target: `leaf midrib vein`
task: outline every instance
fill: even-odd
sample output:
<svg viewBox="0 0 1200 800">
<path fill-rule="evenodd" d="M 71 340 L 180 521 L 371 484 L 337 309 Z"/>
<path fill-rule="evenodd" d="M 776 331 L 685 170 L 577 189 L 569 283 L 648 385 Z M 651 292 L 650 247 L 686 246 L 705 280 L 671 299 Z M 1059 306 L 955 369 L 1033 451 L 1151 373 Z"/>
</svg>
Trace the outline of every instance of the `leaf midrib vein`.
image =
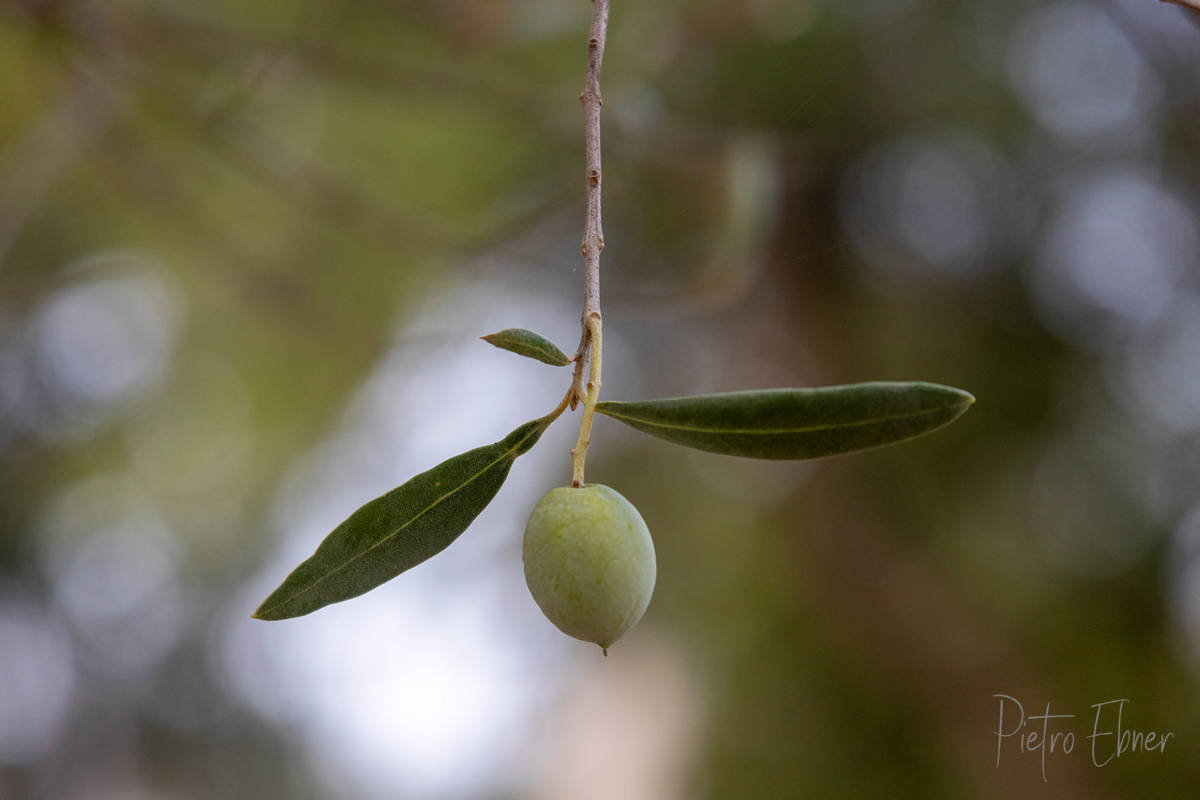
<svg viewBox="0 0 1200 800">
<path fill-rule="evenodd" d="M 666 423 L 613 412 L 612 410 L 597 408 L 598 412 L 622 421 L 631 421 L 650 426 L 674 430 L 718 434 L 753 435 L 774 435 L 807 433 L 836 428 L 859 427 L 893 420 L 920 416 L 953 409 L 953 404 L 914 412 L 909 412 L 873 418 L 855 422 L 835 423 L 795 428 L 771 429 L 726 429 Z"/>
</svg>

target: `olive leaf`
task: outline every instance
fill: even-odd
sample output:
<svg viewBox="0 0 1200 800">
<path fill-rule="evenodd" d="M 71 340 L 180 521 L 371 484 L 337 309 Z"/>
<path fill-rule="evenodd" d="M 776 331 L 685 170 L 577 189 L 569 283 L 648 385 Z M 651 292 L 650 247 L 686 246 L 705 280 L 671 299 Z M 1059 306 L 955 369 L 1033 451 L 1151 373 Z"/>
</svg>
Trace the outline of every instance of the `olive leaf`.
<svg viewBox="0 0 1200 800">
<path fill-rule="evenodd" d="M 975 401 L 973 396 L 959 389 L 925 382 L 872 382 L 849 385 L 799 389 L 758 390 L 643 401 L 597 403 L 596 410 L 638 430 L 680 445 L 715 453 L 763 459 L 809 459 L 841 454 L 900 442 L 936 430 L 957 418 Z"/>
<path fill-rule="evenodd" d="M 462 453 L 415 477 L 395 489 L 363 505 L 324 539 L 313 555 L 297 567 L 252 615 L 258 619 L 276 620 L 305 615 L 324 606 L 363 594 L 442 551 L 453 542 L 497 494 L 516 458 L 532 448 L 553 419 L 542 418 L 521 425 L 501 441 Z"/>
<path fill-rule="evenodd" d="M 564 366 L 570 363 L 571 359 L 549 339 L 535 332 L 520 328 L 509 328 L 480 338 L 497 347 L 555 366 Z"/>
</svg>

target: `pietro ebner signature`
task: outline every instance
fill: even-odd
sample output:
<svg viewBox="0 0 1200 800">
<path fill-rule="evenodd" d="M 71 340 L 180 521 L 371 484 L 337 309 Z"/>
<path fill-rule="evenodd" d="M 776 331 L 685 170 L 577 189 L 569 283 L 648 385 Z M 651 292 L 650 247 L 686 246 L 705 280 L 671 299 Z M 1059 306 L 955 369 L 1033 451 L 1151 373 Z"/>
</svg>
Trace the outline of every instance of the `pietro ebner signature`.
<svg viewBox="0 0 1200 800">
<path fill-rule="evenodd" d="M 1041 713 L 1027 715 L 1021 702 L 1008 694 L 993 694 L 999 705 L 996 726 L 993 732 L 996 738 L 996 765 L 998 769 L 1003 755 L 1011 757 L 1040 756 L 1043 781 L 1047 781 L 1047 763 L 1050 758 L 1075 755 L 1078 745 L 1081 752 L 1087 752 L 1093 767 L 1104 767 L 1114 760 L 1136 753 L 1165 754 L 1170 739 L 1175 736 L 1174 732 L 1136 729 L 1127 724 L 1126 713 L 1127 697 L 1090 704 L 1091 713 L 1084 717 L 1090 724 L 1090 732 L 1080 738 L 1075 735 L 1077 713 L 1052 713 L 1051 703 L 1047 702 Z"/>
</svg>

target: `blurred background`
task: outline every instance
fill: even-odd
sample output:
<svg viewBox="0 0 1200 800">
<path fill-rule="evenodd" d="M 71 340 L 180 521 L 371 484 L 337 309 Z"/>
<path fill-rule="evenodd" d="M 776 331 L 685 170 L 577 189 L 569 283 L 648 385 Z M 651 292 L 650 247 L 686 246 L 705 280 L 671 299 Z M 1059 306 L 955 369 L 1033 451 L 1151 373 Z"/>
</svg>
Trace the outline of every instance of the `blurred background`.
<svg viewBox="0 0 1200 800">
<path fill-rule="evenodd" d="M 598 419 L 587 477 L 617 488 L 639 507 L 656 539 L 660 577 L 648 615 L 609 655 L 558 634 L 527 595 L 519 555 L 524 519 L 542 493 L 567 481 L 577 414 L 560 421 L 515 468 L 497 500 L 447 552 L 366 596 L 281 624 L 250 620 L 257 603 L 353 508 L 451 455 L 491 441 L 556 405 L 569 373 L 495 351 L 475 337 L 508 326 L 532 327 L 573 349 L 582 299 L 583 143 L 580 105 L 589 4 L 583 0 L 301 0 L 289 3 L 8 0 L 0 8 L 0 791 L 5 800 L 513 798 L 1189 797 L 1200 773 L 1200 14 L 1151 0 L 864 0 L 614 1 L 604 73 L 606 398 L 627 399 L 749 388 L 917 378 L 968 388 L 979 402 L 953 427 L 904 446 L 814 463 L 759 463 L 687 451 Z M 1074 713 L 1075 752 L 1022 754 L 1012 739 L 996 765 L 997 692 L 1020 698 L 1027 712 Z M 1175 733 L 1164 752 L 1126 754 L 1100 769 L 1090 763 L 1091 704 L 1125 697 L 1124 727 Z"/>
</svg>

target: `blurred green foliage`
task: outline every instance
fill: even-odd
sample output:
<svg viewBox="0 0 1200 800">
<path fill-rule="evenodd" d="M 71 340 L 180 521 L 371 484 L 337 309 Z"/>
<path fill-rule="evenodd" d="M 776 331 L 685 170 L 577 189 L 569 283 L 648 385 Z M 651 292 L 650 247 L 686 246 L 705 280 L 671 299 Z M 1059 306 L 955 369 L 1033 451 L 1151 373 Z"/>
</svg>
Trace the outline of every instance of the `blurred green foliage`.
<svg viewBox="0 0 1200 800">
<path fill-rule="evenodd" d="M 1200 778 L 1200 494 L 1200 229 L 1200 30 L 1184 9 L 1147 0 L 990 3 L 979 0 L 801 0 L 614 2 L 604 74 L 606 399 L 871 380 L 928 380 L 968 388 L 980 401 L 957 425 L 909 445 L 815 464 L 761 464 L 692 453 L 598 422 L 588 475 L 623 492 L 644 514 L 659 552 L 658 590 L 642 625 L 599 666 L 547 633 L 520 581 L 520 508 L 466 533 L 427 587 L 417 569 L 380 602 L 430 621 L 419 631 L 355 601 L 277 640 L 247 619 L 256 595 L 316 541 L 283 525 L 298 496 L 327 500 L 329 522 L 408 475 L 554 407 L 567 375 L 541 396 L 542 380 L 474 339 L 501 326 L 528 325 L 570 345 L 582 292 L 583 153 L 579 104 L 588 4 L 519 0 L 232 2 L 13 0 L 0 6 L 0 606 L 0 797 L 265 797 L 1186 797 Z M 996 766 L 996 692 L 1078 717 L 1073 755 L 1020 754 L 1011 739 Z M 1132 726 L 1175 732 L 1165 752 L 1128 755 L 1098 769 L 1088 759 L 1091 704 L 1122 697 Z M 426 650 L 457 639 L 457 615 L 486 620 L 510 649 L 434 663 Z M 445 673 L 457 681 L 445 696 L 492 699 L 409 717 L 388 701 Z M 567 439 L 546 436 L 546 461 L 513 471 L 533 499 L 567 478 Z M 428 418 L 461 410 L 489 431 L 470 443 Z M 440 742 L 429 719 L 472 732 L 422 764 L 421 739 Z M 351 434 L 357 413 L 388 429 L 373 449 Z M 321 670 L 358 667 L 359 694 Z M 350 487 L 305 492 L 307 470 Z M 494 585 L 508 603 L 483 603 L 470 587 Z M 336 631 L 358 631 L 364 651 L 345 651 Z M 490 695 L 469 693 L 489 675 L 507 687 Z M 323 686 L 332 705 L 322 707 L 303 687 Z M 487 754 L 517 752 L 502 770 Z"/>
</svg>

